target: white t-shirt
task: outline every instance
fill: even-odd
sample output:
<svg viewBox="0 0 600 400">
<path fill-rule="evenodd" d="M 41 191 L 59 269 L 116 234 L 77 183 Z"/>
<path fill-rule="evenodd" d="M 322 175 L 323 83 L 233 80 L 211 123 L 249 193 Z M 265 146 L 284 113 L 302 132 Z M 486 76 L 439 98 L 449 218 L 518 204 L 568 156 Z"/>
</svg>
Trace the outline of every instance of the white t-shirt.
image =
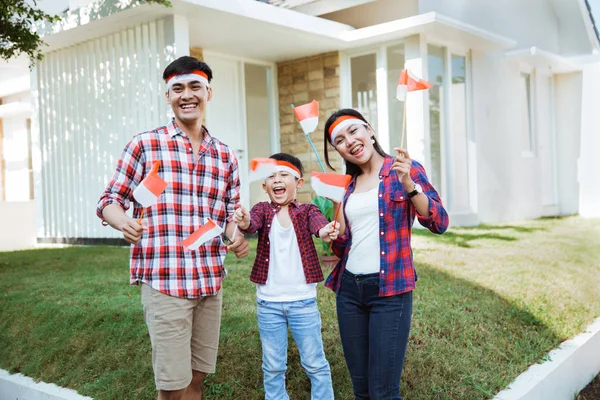
<svg viewBox="0 0 600 400">
<path fill-rule="evenodd" d="M 269 234 L 270 251 L 268 277 L 265 285 L 257 284 L 257 297 L 262 300 L 277 302 L 285 302 L 303 300 L 316 297 L 316 283 L 307 284 L 302 264 L 300 252 L 297 239 L 293 225 L 287 228 L 283 228 L 280 224 L 275 214 Z"/>
<path fill-rule="evenodd" d="M 346 265 L 346 269 L 353 274 L 362 274 L 379 273 L 380 269 L 380 248 L 378 206 L 378 186 L 364 193 L 354 193 L 350 195 L 346 204 L 345 211 L 350 229 L 352 234 L 352 241 Z"/>
</svg>

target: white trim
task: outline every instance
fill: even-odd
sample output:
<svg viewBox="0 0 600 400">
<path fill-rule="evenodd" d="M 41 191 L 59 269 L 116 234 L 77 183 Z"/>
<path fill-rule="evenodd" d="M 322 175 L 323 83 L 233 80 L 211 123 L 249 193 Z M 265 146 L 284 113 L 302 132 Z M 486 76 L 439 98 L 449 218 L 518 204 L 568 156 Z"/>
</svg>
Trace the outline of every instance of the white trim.
<svg viewBox="0 0 600 400">
<path fill-rule="evenodd" d="M 472 211 L 476 214 L 478 213 L 478 192 L 477 169 L 477 143 L 475 135 L 474 121 L 473 102 L 474 95 L 473 93 L 471 52 L 469 52 L 465 55 L 466 67 L 466 92 L 467 128 L 467 147 L 468 165 L 469 187 L 469 203 Z"/>
<path fill-rule="evenodd" d="M 376 0 L 313 0 L 311 2 L 293 7 L 289 7 L 294 10 L 308 15 L 317 16 L 326 14 L 356 6 L 372 2 Z"/>
<path fill-rule="evenodd" d="M 540 364 L 533 364 L 505 389 L 495 396 L 493 400 L 525 400 L 571 399 L 591 381 L 600 371 L 600 356 L 600 318 L 597 318 L 592 324 L 587 327 L 583 333 L 560 344 L 558 348 L 550 352 L 547 357 L 548 361 Z"/>
<path fill-rule="evenodd" d="M 92 398 L 80 395 L 75 390 L 59 387 L 52 383 L 36 382 L 31 378 L 23 375 L 19 373 L 11 375 L 8 371 L 0 369 L 0 392 L 2 395 L 2 399 L 17 399 L 40 400 L 92 400 Z"/>
<path fill-rule="evenodd" d="M 0 118 L 4 118 L 16 116 L 20 116 L 27 117 L 31 116 L 32 112 L 31 102 L 24 102 L 18 101 L 16 102 L 11 102 L 0 105 Z"/>
<path fill-rule="evenodd" d="M 583 65 L 574 60 L 572 60 L 551 52 L 543 50 L 533 45 L 532 47 L 524 48 L 508 51 L 505 53 L 505 57 L 516 60 L 520 63 L 521 70 L 542 69 L 547 69 L 554 73 L 561 74 L 582 71 Z"/>
<path fill-rule="evenodd" d="M 577 0 L 577 3 L 581 12 L 586 31 L 593 48 L 594 48 L 592 54 L 597 55 L 600 53 L 600 39 L 596 36 L 596 32 L 594 30 L 586 4 L 585 0 Z M 600 24 L 600 21 L 596 21 L 597 24 Z M 600 29 L 600 27 L 596 28 Z"/>
</svg>

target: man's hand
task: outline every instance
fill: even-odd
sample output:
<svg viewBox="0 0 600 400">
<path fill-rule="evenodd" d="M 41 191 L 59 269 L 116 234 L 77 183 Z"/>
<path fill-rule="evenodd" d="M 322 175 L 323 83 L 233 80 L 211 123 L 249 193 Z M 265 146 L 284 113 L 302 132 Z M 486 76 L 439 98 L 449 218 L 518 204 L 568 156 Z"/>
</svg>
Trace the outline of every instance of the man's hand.
<svg viewBox="0 0 600 400">
<path fill-rule="evenodd" d="M 338 238 L 339 232 L 339 224 L 335 221 L 333 221 L 328 224 L 319 230 L 319 237 L 324 241 L 328 243 Z"/>
<path fill-rule="evenodd" d="M 147 226 L 147 222 L 144 220 L 141 221 L 141 225 L 138 220 L 126 216 L 121 224 L 117 227 L 123 234 L 124 239 L 129 243 L 134 244 L 138 243 L 140 241 L 144 231 L 148 229 Z"/>
<path fill-rule="evenodd" d="M 233 243 L 227 246 L 228 251 L 232 251 L 238 259 L 248 256 L 249 252 L 249 245 L 248 241 L 244 237 L 244 235 L 238 232 L 233 240 Z"/>
<path fill-rule="evenodd" d="M 250 215 L 247 209 L 240 205 L 238 205 L 238 206 L 234 212 L 232 219 L 238 226 L 239 228 L 243 229 L 247 229 L 250 225 Z"/>
</svg>

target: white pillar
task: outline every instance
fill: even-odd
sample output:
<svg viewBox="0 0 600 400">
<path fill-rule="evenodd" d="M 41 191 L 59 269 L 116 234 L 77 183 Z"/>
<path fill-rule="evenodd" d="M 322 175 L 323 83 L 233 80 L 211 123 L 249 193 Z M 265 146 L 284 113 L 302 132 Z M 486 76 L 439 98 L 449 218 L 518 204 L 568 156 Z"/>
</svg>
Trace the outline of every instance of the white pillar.
<svg viewBox="0 0 600 400">
<path fill-rule="evenodd" d="M 166 66 L 172 61 L 182 56 L 189 55 L 190 44 L 189 41 L 189 25 L 187 20 L 185 17 L 177 15 L 171 15 L 164 18 L 164 51 Z"/>
<path fill-rule="evenodd" d="M 583 70 L 582 100 L 580 156 L 578 161 L 579 201 L 579 214 L 585 217 L 600 217 L 600 179 L 598 179 L 600 172 L 600 113 L 598 113 L 598 104 L 600 104 L 600 63 L 586 64 Z"/>
<path fill-rule="evenodd" d="M 427 170 L 430 166 L 429 141 L 429 132 L 428 91 L 416 91 L 408 94 L 406 107 L 407 149 L 412 159 L 414 159 L 424 164 Z M 408 69 L 417 76 L 427 80 L 427 47 L 425 39 L 422 35 L 414 35 L 405 39 L 405 68 Z"/>
</svg>

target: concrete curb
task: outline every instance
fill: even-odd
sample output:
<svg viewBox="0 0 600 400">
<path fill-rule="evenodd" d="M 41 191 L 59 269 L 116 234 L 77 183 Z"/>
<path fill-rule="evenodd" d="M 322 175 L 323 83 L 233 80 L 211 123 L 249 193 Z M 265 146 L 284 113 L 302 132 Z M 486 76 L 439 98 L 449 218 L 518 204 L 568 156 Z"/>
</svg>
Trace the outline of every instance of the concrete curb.
<svg viewBox="0 0 600 400">
<path fill-rule="evenodd" d="M 549 361 L 531 366 L 528 370 L 523 373 L 512 383 L 507 388 L 496 395 L 493 400 L 572 400 L 600 371 L 600 318 L 597 318 L 583 333 L 562 343 L 559 347 L 548 354 Z"/>
<path fill-rule="evenodd" d="M 42 382 L 36 382 L 32 379 L 21 374 L 11 374 L 7 371 L 0 369 L 0 400 L 92 400 L 92 398 L 79 395 L 76 391 L 60 387 L 55 385 Z"/>
</svg>

